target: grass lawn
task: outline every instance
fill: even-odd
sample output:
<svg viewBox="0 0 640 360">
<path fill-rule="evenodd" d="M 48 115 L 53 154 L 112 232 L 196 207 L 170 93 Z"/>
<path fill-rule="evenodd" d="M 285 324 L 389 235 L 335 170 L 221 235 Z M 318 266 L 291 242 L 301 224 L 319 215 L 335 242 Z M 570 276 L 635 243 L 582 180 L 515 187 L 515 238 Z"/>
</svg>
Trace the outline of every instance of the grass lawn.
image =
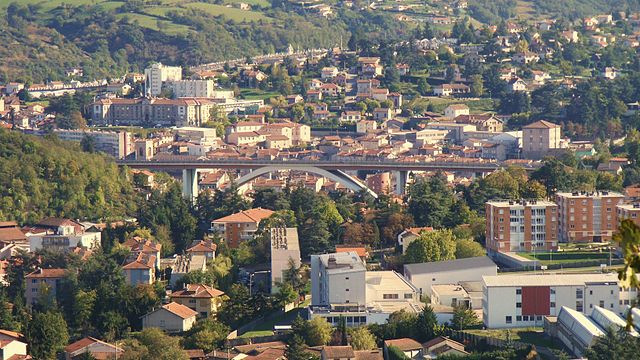
<svg viewBox="0 0 640 360">
<path fill-rule="evenodd" d="M 239 8 L 228 7 L 220 5 L 207 3 L 190 3 L 185 6 L 203 11 L 213 16 L 223 16 L 229 19 L 239 22 L 249 22 L 261 20 L 270 21 L 270 19 L 260 12 L 240 10 Z"/>
<path fill-rule="evenodd" d="M 266 8 L 271 7 L 271 3 L 267 0 L 225 0 L 224 3 L 227 4 L 235 4 L 244 3 L 248 4 L 252 6 L 258 6 Z"/>
<path fill-rule="evenodd" d="M 299 305 L 299 307 L 292 310 L 286 313 L 281 317 L 275 317 L 267 320 L 259 325 L 253 330 L 243 334 L 238 337 L 243 338 L 248 338 L 262 336 L 266 336 L 273 335 L 273 329 L 275 325 L 290 325 L 300 312 L 305 310 L 305 308 L 308 304 L 308 302 L 304 302 Z"/>
<path fill-rule="evenodd" d="M 570 252 L 556 252 L 552 253 L 546 252 L 536 252 L 535 255 L 532 253 L 517 253 L 521 256 L 533 260 L 538 259 L 542 265 L 555 264 L 564 264 L 582 262 L 586 261 L 599 260 L 604 263 L 608 263 L 609 255 L 608 251 L 599 252 L 593 251 L 572 251 Z"/>
<path fill-rule="evenodd" d="M 185 34 L 191 30 L 188 26 L 180 24 L 176 24 L 170 21 L 160 19 L 154 16 L 140 14 L 134 13 L 124 13 L 115 15 L 119 19 L 127 17 L 131 23 L 136 22 L 141 26 L 168 34 Z"/>
<path fill-rule="evenodd" d="M 178 11 L 182 10 L 182 9 L 178 7 L 168 6 L 161 6 L 159 7 L 152 7 L 146 8 L 144 9 L 144 13 L 148 14 L 153 16 L 166 17 L 166 14 L 170 11 Z"/>
<path fill-rule="evenodd" d="M 423 103 L 426 105 L 431 104 L 433 108 L 434 112 L 443 112 L 446 107 L 451 104 L 457 104 L 462 103 L 468 105 L 471 113 L 481 113 L 490 112 L 494 111 L 493 104 L 493 100 L 486 98 L 482 98 L 475 100 L 468 100 L 451 98 L 429 97 L 424 97 L 418 99 L 412 100 L 418 103 Z"/>
<path fill-rule="evenodd" d="M 507 332 L 510 332 L 511 340 L 522 342 L 555 349 L 561 349 L 562 347 L 551 339 L 544 335 L 543 328 L 529 327 L 527 328 L 497 329 L 485 330 L 465 330 L 465 332 L 479 336 L 495 338 L 503 340 L 507 340 Z"/>
<path fill-rule="evenodd" d="M 241 89 L 240 93 L 243 98 L 249 100 L 266 100 L 270 98 L 279 96 L 280 94 L 277 92 L 273 92 L 265 91 L 258 89 Z"/>
</svg>

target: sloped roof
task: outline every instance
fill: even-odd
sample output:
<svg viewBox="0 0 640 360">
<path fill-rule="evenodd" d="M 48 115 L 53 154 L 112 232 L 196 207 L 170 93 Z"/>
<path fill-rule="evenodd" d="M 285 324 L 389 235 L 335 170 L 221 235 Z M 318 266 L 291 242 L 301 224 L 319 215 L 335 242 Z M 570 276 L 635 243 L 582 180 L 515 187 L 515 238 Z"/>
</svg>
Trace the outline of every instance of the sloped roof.
<svg viewBox="0 0 640 360">
<path fill-rule="evenodd" d="M 523 127 L 525 129 L 549 129 L 558 128 L 561 126 L 544 120 L 540 120 L 538 121 L 530 124 Z"/>
<path fill-rule="evenodd" d="M 170 303 L 162 306 L 162 308 L 168 311 L 173 314 L 185 319 L 195 316 L 199 313 L 191 309 L 184 305 L 173 302 Z"/>
<path fill-rule="evenodd" d="M 215 252 L 217 248 L 217 244 L 216 244 L 211 241 L 207 241 L 201 240 L 196 243 L 187 249 L 186 252 Z"/>
<path fill-rule="evenodd" d="M 59 269 L 38 269 L 31 273 L 27 275 L 26 274 L 26 278 L 61 278 L 65 276 L 66 270 L 67 269 L 61 269 L 57 268 Z"/>
<path fill-rule="evenodd" d="M 394 339 L 386 340 L 384 342 L 386 347 L 393 346 L 398 347 L 400 350 L 405 351 L 413 350 L 418 349 L 422 349 L 422 345 L 418 342 L 417 341 L 410 338 L 402 338 L 398 339 Z"/>
<path fill-rule="evenodd" d="M 354 358 L 355 356 L 353 348 L 350 346 L 324 346 L 322 351 L 324 359 L 337 359 Z"/>
<path fill-rule="evenodd" d="M 174 292 L 169 296 L 172 298 L 213 298 L 218 297 L 224 295 L 224 292 L 209 286 L 202 284 L 188 284 L 185 289 L 182 289 Z"/>
<path fill-rule="evenodd" d="M 256 223 L 271 216 L 274 212 L 272 210 L 259 208 L 252 209 L 241 211 L 237 213 L 233 214 L 214 220 L 214 222 L 219 223 Z"/>
</svg>

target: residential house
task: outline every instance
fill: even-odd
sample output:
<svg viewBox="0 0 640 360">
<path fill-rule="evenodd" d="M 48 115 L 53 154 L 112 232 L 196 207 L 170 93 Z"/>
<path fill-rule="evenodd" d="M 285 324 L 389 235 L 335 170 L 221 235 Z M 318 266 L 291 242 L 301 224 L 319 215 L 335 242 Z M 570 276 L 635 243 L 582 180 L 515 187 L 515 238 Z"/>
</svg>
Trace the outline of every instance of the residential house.
<svg viewBox="0 0 640 360">
<path fill-rule="evenodd" d="M 528 64 L 537 62 L 541 59 L 540 58 L 538 54 L 528 51 L 523 51 L 525 52 L 519 52 L 513 55 L 512 60 L 513 63 L 524 65 L 524 64 Z"/>
<path fill-rule="evenodd" d="M 503 131 L 504 125 L 503 121 L 492 114 L 484 114 L 480 115 L 460 115 L 454 119 L 455 123 L 464 124 L 475 125 L 478 131 L 501 132 Z"/>
<path fill-rule="evenodd" d="M 155 327 L 170 333 L 176 333 L 185 332 L 191 329 L 197 319 L 198 312 L 195 311 L 184 305 L 172 302 L 162 306 L 143 316 L 143 328 L 145 329 Z"/>
<path fill-rule="evenodd" d="M 525 81 L 522 79 L 517 77 L 508 82 L 507 86 L 507 90 L 511 92 L 526 91 L 527 89 L 527 85 Z"/>
<path fill-rule="evenodd" d="M 204 191 L 209 190 L 211 191 L 220 190 L 227 184 L 231 182 L 230 176 L 226 171 L 218 170 L 204 173 L 202 177 L 199 181 L 199 191 Z"/>
<path fill-rule="evenodd" d="M 57 289 L 61 280 L 65 278 L 66 274 L 66 269 L 44 269 L 40 268 L 25 276 L 26 281 L 25 288 L 25 297 L 27 306 L 30 307 L 35 304 L 41 296 L 47 295 L 52 299 L 56 298 Z"/>
<path fill-rule="evenodd" d="M 162 244 L 158 243 L 136 236 L 134 236 L 126 240 L 122 245 L 129 248 L 131 253 L 134 254 L 144 253 L 145 254 L 154 256 L 156 260 L 155 266 L 160 269 L 160 260 L 161 254 Z"/>
<path fill-rule="evenodd" d="M 384 346 L 385 358 L 389 358 L 388 351 L 389 353 L 389 347 L 393 346 L 401 350 L 404 355 L 408 358 L 417 360 L 423 358 L 423 348 L 421 344 L 415 340 L 408 338 L 401 338 L 399 339 L 390 339 L 384 341 Z"/>
<path fill-rule="evenodd" d="M 461 95 L 470 94 L 470 87 L 466 85 L 462 84 L 443 84 L 439 85 L 433 88 L 434 95 L 447 97 L 448 96 Z"/>
<path fill-rule="evenodd" d="M 210 240 L 199 240 L 190 246 L 186 251 L 187 254 L 197 255 L 201 255 L 208 259 L 212 260 L 215 259 L 217 247 L 217 245 Z"/>
<path fill-rule="evenodd" d="M 402 247 L 402 253 L 405 254 L 409 244 L 419 237 L 422 232 L 426 232 L 433 231 L 433 227 L 413 227 L 405 230 L 398 235 L 397 239 L 398 245 Z"/>
<path fill-rule="evenodd" d="M 10 244 L 15 244 L 26 251 L 30 250 L 26 235 L 21 231 L 16 222 L 12 221 L 4 221 L 0 223 L 0 242 L 3 247 Z"/>
<path fill-rule="evenodd" d="M 397 92 L 391 92 L 387 95 L 387 99 L 392 101 L 393 103 L 393 107 L 396 109 L 400 109 L 403 104 L 403 97 L 401 93 Z"/>
<path fill-rule="evenodd" d="M 32 358 L 27 352 L 27 343 L 24 341 L 13 339 L 7 340 L 0 340 L 0 360 L 27 360 Z"/>
<path fill-rule="evenodd" d="M 211 231 L 219 233 L 231 248 L 237 248 L 241 241 L 243 241 L 251 239 L 258 228 L 260 222 L 273 214 L 273 211 L 266 209 L 256 208 L 254 209 L 244 210 L 234 214 L 211 221 Z"/>
<path fill-rule="evenodd" d="M 124 350 L 117 346 L 92 337 L 85 337 L 77 341 L 68 345 L 64 349 L 65 360 L 77 360 L 85 358 L 88 354 L 95 359 L 114 359 L 123 354 Z"/>
<path fill-rule="evenodd" d="M 323 346 L 322 349 L 320 359 L 323 360 L 356 360 L 354 349 L 349 345 L 345 346 Z"/>
<path fill-rule="evenodd" d="M 322 100 L 322 97 L 323 93 L 319 90 L 308 90 L 306 96 L 306 100 L 309 102 L 316 102 Z"/>
<path fill-rule="evenodd" d="M 156 267 L 156 256 L 142 252 L 130 254 L 125 261 L 125 263 L 122 268 L 128 285 L 134 286 L 141 284 L 153 284 L 156 279 L 155 275 Z"/>
<path fill-rule="evenodd" d="M 373 112 L 373 118 L 377 121 L 383 122 L 384 121 L 389 120 L 392 118 L 393 114 L 391 109 L 389 108 L 375 108 Z"/>
<path fill-rule="evenodd" d="M 336 67 L 332 66 L 333 67 L 326 67 L 322 68 L 321 73 L 321 79 L 324 81 L 331 80 L 336 76 L 338 75 L 338 70 Z"/>
<path fill-rule="evenodd" d="M 423 348 L 423 354 L 425 359 L 435 359 L 439 356 L 445 355 L 450 356 L 458 356 L 462 357 L 470 354 L 465 350 L 465 346 L 463 344 L 444 336 L 439 336 L 422 344 Z"/>
<path fill-rule="evenodd" d="M 523 157 L 529 159 L 540 159 L 550 153 L 548 152 L 561 148 L 561 129 L 559 125 L 543 120 L 541 120 L 523 127 Z"/>
<path fill-rule="evenodd" d="M 403 76 L 408 74 L 410 70 L 410 66 L 407 64 L 402 63 L 400 64 L 396 64 L 396 68 L 400 76 Z"/>
<path fill-rule="evenodd" d="M 224 299 L 224 292 L 209 286 L 202 284 L 186 284 L 183 289 L 175 291 L 169 295 L 171 301 L 185 306 L 197 312 L 200 317 L 206 318 L 217 313 Z"/>
<path fill-rule="evenodd" d="M 333 97 L 337 97 L 340 93 L 341 89 L 338 85 L 330 83 L 324 83 L 320 88 L 320 90 L 323 96 Z"/>
<path fill-rule="evenodd" d="M 99 247 L 101 242 L 101 232 L 88 229 L 85 231 L 84 227 L 74 220 L 59 218 L 45 218 L 35 225 L 35 227 L 46 231 L 35 234 L 27 231 L 27 237 L 31 251 L 35 251 L 41 249 L 46 249 L 62 251 L 69 251 L 76 247 L 84 247 L 90 249 Z"/>
<path fill-rule="evenodd" d="M 469 115 L 469 108 L 467 105 L 463 104 L 453 104 L 448 106 L 447 106 L 444 111 L 445 117 L 451 119 L 453 119 L 461 115 Z"/>
<path fill-rule="evenodd" d="M 360 111 L 344 111 L 341 115 L 340 121 L 343 122 L 356 122 L 356 123 L 362 119 L 362 115 Z"/>
</svg>

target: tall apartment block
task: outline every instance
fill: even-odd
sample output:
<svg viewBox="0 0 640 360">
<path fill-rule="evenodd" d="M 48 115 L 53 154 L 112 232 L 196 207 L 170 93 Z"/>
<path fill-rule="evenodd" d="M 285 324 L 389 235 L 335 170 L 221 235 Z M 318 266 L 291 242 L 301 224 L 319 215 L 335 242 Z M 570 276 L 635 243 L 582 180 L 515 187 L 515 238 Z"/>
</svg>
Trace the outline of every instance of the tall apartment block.
<svg viewBox="0 0 640 360">
<path fill-rule="evenodd" d="M 177 81 L 182 80 L 182 67 L 167 66 L 160 63 L 153 63 L 150 67 L 145 69 L 145 95 L 156 96 L 160 95 L 162 88 L 164 82 L 171 81 Z"/>
<path fill-rule="evenodd" d="M 557 205 L 551 201 L 531 200 L 499 200 L 486 202 L 486 243 L 488 250 L 498 252 L 509 252 L 543 250 L 552 250 L 557 248 Z"/>
<path fill-rule="evenodd" d="M 634 203 L 632 204 L 618 204 L 616 208 L 617 208 L 617 215 L 620 222 L 624 219 L 629 219 L 633 221 L 636 225 L 640 225 L 640 203 Z"/>
<path fill-rule="evenodd" d="M 558 216 L 559 236 L 560 242 L 601 242 L 610 241 L 618 226 L 617 205 L 622 204 L 624 199 L 624 195 L 615 192 L 605 191 L 597 192 L 560 192 L 556 194 L 556 201 L 558 205 Z"/>
</svg>

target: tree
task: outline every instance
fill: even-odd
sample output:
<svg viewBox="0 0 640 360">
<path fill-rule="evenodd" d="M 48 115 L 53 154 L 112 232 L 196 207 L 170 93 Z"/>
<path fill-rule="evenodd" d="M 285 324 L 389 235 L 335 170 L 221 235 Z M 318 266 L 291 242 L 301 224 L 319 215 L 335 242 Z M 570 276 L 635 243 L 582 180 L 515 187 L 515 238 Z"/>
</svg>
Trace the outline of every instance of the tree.
<svg viewBox="0 0 640 360">
<path fill-rule="evenodd" d="M 430 305 L 426 305 L 423 310 L 419 315 L 417 319 L 416 328 L 417 332 L 417 338 L 421 341 L 427 341 L 433 338 L 436 334 L 438 323 L 437 319 L 432 307 Z"/>
<path fill-rule="evenodd" d="M 427 79 L 423 77 L 418 80 L 418 91 L 422 96 L 426 96 L 430 94 L 431 94 L 431 87 L 427 81 Z"/>
<path fill-rule="evenodd" d="M 292 285 L 288 283 L 278 284 L 278 291 L 276 295 L 276 298 L 281 306 L 291 303 L 297 300 L 299 296 L 298 292 L 294 289 Z"/>
<path fill-rule="evenodd" d="M 197 321 L 184 338 L 183 343 L 186 349 L 203 349 L 207 354 L 216 348 L 220 348 L 223 344 L 226 337 L 230 331 L 230 328 L 224 324 L 212 318 L 205 318 Z"/>
<path fill-rule="evenodd" d="M 305 342 L 310 346 L 317 346 L 326 345 L 331 339 L 333 331 L 332 327 L 324 318 L 320 317 L 315 317 L 307 323 L 305 334 Z"/>
<path fill-rule="evenodd" d="M 409 360 L 411 359 L 407 356 L 405 354 L 401 349 L 396 346 L 393 346 L 393 345 L 388 347 L 388 359 L 391 360 Z"/>
<path fill-rule="evenodd" d="M 418 263 L 450 260 L 455 258 L 456 242 L 451 230 L 435 230 L 421 233 L 419 238 L 411 242 L 408 247 L 404 256 L 405 263 Z"/>
<path fill-rule="evenodd" d="M 459 305 L 454 308 L 452 323 L 452 327 L 457 330 L 462 330 L 467 329 L 481 323 L 478 317 L 474 311 L 462 305 Z"/>
<path fill-rule="evenodd" d="M 640 341 L 622 329 L 608 329 L 605 336 L 598 337 L 593 345 L 585 352 L 584 356 L 590 360 L 621 359 L 630 359 L 637 358 L 640 351 Z"/>
<path fill-rule="evenodd" d="M 312 354 L 306 351 L 305 343 L 302 337 L 298 334 L 294 332 L 293 336 L 290 338 L 285 351 L 285 358 L 288 360 L 316 360 L 319 359 Z"/>
<path fill-rule="evenodd" d="M 485 250 L 481 244 L 471 239 L 460 239 L 456 241 L 456 250 L 455 255 L 457 259 L 473 257 L 482 256 L 486 254 Z"/>
<path fill-rule="evenodd" d="M 483 75 L 477 74 L 471 76 L 471 83 L 470 87 L 471 93 L 474 97 L 480 97 L 484 95 L 484 82 L 482 76 Z"/>
<path fill-rule="evenodd" d="M 432 177 L 419 179 L 409 187 L 407 195 L 408 199 L 408 211 L 413 217 L 417 226 L 422 226 L 441 227 L 444 223 L 451 213 L 451 208 L 454 203 L 455 199 L 453 192 L 442 175 L 439 174 Z"/>
<path fill-rule="evenodd" d="M 161 330 L 157 328 L 148 328 L 136 334 L 132 340 L 127 341 L 123 347 L 125 350 L 121 359 L 130 360 L 136 359 L 145 360 L 185 360 L 189 359 L 179 343 L 179 338 L 170 336 L 166 334 Z"/>
<path fill-rule="evenodd" d="M 96 142 L 94 137 L 89 135 L 86 135 L 82 138 L 81 143 L 81 147 L 83 151 L 87 152 L 92 153 L 96 152 Z"/>
<path fill-rule="evenodd" d="M 350 339 L 350 344 L 354 350 L 368 350 L 377 348 L 375 336 L 364 326 L 359 326 L 361 327 L 349 328 L 348 332 Z"/>
<path fill-rule="evenodd" d="M 44 360 L 55 359 L 58 352 L 62 351 L 69 341 L 69 336 L 67 330 L 67 325 L 61 313 L 54 311 L 34 313 L 31 321 L 29 322 L 26 336 L 30 345 L 31 353 L 35 358 Z"/>
</svg>

